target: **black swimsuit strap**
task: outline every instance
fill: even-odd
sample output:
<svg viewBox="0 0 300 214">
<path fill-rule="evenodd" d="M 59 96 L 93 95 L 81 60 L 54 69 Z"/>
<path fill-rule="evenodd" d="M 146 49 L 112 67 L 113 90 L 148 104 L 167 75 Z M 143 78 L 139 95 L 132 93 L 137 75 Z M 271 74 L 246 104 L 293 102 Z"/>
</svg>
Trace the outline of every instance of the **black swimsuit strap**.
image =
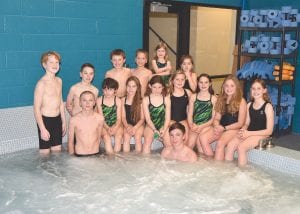
<svg viewBox="0 0 300 214">
<path fill-rule="evenodd" d="M 106 105 L 104 103 L 104 95 L 102 98 L 102 105 Z M 114 105 L 112 106 L 116 105 L 116 95 L 114 98 Z M 126 98 L 125 97 L 125 99 L 126 99 Z M 126 100 L 125 101 L 126 103 Z"/>
<path fill-rule="evenodd" d="M 188 96 L 186 89 L 184 89 L 184 96 Z"/>
</svg>

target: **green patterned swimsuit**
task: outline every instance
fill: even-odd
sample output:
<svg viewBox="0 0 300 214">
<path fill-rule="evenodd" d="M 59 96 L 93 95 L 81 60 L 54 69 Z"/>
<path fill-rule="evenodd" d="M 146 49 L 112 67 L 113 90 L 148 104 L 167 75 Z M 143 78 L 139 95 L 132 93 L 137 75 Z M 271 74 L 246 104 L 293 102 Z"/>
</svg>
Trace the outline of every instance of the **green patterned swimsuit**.
<svg viewBox="0 0 300 214">
<path fill-rule="evenodd" d="M 203 124 L 211 119 L 212 115 L 213 106 L 211 100 L 211 96 L 210 99 L 206 101 L 199 100 L 197 97 L 194 103 L 193 120 L 193 122 L 197 125 Z"/>
<path fill-rule="evenodd" d="M 153 123 L 156 129 L 156 130 L 160 130 L 164 125 L 165 119 L 165 109 L 164 96 L 163 99 L 163 103 L 157 107 L 151 104 L 150 95 L 149 98 L 149 104 L 148 106 L 151 120 Z"/>
<path fill-rule="evenodd" d="M 166 86 L 169 85 L 169 81 L 170 75 L 164 75 L 162 76 L 161 76 L 163 81 Z M 161 63 L 157 61 L 156 62 L 158 68 L 163 68 L 167 66 L 167 62 L 163 63 Z"/>
<path fill-rule="evenodd" d="M 114 99 L 114 105 L 110 107 L 106 105 L 103 103 L 104 99 L 104 96 L 102 99 L 102 110 L 103 114 L 106 124 L 110 127 L 114 125 L 116 123 L 117 119 L 117 111 L 116 100 L 116 96 Z"/>
</svg>

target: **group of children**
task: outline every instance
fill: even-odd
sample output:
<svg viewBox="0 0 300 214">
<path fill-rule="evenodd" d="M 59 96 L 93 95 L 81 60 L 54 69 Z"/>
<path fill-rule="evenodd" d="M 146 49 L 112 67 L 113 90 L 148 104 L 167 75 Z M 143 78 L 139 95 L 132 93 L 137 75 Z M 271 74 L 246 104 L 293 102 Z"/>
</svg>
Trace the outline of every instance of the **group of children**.
<svg viewBox="0 0 300 214">
<path fill-rule="evenodd" d="M 150 154 L 153 139 L 161 140 L 164 147 L 161 154 L 163 158 L 193 162 L 197 160 L 195 149 L 201 154 L 220 160 L 232 161 L 236 150 L 238 154 L 238 162 L 241 167 L 247 164 L 247 151 L 257 146 L 260 140 L 272 135 L 274 120 L 274 112 L 268 96 L 266 85 L 263 81 L 258 79 L 253 82 L 250 89 L 251 101 L 247 104 L 243 96 L 239 82 L 233 75 L 229 75 L 223 82 L 220 94 L 216 97 L 212 88 L 212 82 L 209 74 L 201 74 L 197 77 L 193 69 L 193 58 L 187 54 L 180 58 L 180 69 L 172 73 L 172 66 L 168 59 L 167 48 L 164 43 L 160 43 L 155 50 L 155 58 L 151 61 L 153 72 L 145 67 L 148 57 L 147 51 L 137 50 L 135 59 L 137 68 L 131 69 L 124 67 L 126 59 L 124 51 L 120 49 L 113 50 L 110 56 L 113 68 L 106 72 L 102 85 L 102 96 L 98 96 L 98 89 L 91 84 L 94 76 L 94 66 L 88 63 L 82 65 L 80 73 L 81 81 L 70 88 L 66 103 L 66 107 L 71 116 L 68 131 L 68 152 L 77 156 L 86 156 L 98 154 L 100 141 L 104 142 L 106 153 L 130 152 L 130 140 L 134 137 L 135 151 L 139 153 Z M 66 122 L 62 97 L 62 80 L 55 76 L 59 69 L 60 57 L 57 52 L 48 52 L 42 55 L 41 62 L 46 72 L 44 76 L 38 81 L 34 96 L 34 112 L 38 126 L 40 150 L 42 154 L 61 150 L 62 137 L 66 131 Z M 217 142 L 214 152 L 211 146 L 211 142 Z"/>
</svg>

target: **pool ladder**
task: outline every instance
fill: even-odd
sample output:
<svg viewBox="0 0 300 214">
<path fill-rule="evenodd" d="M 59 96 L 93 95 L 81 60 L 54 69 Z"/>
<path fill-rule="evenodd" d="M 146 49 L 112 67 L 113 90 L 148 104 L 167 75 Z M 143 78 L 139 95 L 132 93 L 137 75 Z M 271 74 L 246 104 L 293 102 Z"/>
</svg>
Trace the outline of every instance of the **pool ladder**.
<svg viewBox="0 0 300 214">
<path fill-rule="evenodd" d="M 263 139 L 259 140 L 259 145 L 256 147 L 255 148 L 259 150 L 263 150 L 271 148 L 275 146 L 272 142 L 272 137 L 270 137 Z"/>
</svg>

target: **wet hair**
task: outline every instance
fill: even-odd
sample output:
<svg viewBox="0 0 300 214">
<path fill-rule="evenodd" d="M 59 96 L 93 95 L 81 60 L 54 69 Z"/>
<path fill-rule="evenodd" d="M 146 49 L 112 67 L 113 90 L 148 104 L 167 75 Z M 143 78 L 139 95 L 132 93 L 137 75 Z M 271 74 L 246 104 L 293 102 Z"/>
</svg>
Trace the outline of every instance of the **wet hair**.
<svg viewBox="0 0 300 214">
<path fill-rule="evenodd" d="M 126 59 L 126 56 L 124 50 L 120 49 L 114 49 L 112 52 L 111 50 L 110 57 L 111 60 L 114 55 L 121 56 L 125 59 Z"/>
<path fill-rule="evenodd" d="M 198 84 L 200 80 L 201 77 L 206 77 L 209 81 L 210 85 L 208 90 L 211 95 L 214 95 L 214 90 L 213 90 L 211 77 L 207 74 L 205 73 L 200 74 L 197 78 L 197 84 L 196 93 L 199 93 L 200 91 L 199 84 Z"/>
<path fill-rule="evenodd" d="M 193 65 L 194 65 L 194 61 L 192 57 L 193 56 L 188 55 L 185 55 L 181 56 L 181 57 L 179 61 L 179 63 L 180 67 L 181 67 L 185 59 L 190 59 L 190 60 L 192 64 Z M 192 67 L 191 72 L 195 72 L 193 68 Z"/>
<path fill-rule="evenodd" d="M 86 90 L 87 91 L 83 91 L 80 95 L 79 99 L 81 100 L 81 98 L 85 95 L 89 94 L 93 96 L 94 100 L 95 99 L 95 95 L 90 91 Z"/>
<path fill-rule="evenodd" d="M 89 67 L 93 69 L 95 72 L 95 70 L 94 66 L 90 63 L 86 63 L 82 64 L 80 71 L 81 72 L 82 72 L 84 68 Z"/>
<path fill-rule="evenodd" d="M 176 72 L 171 75 L 169 82 L 169 93 L 172 95 L 174 92 L 174 84 L 173 82 L 177 75 L 184 75 L 185 80 L 186 78 L 186 77 L 185 73 L 181 70 L 177 70 Z"/>
<path fill-rule="evenodd" d="M 44 52 L 41 56 L 41 59 L 40 60 L 41 64 L 46 63 L 48 60 L 49 56 L 54 56 L 59 62 L 61 61 L 61 57 L 60 54 L 55 51 L 46 51 L 48 52 Z"/>
<path fill-rule="evenodd" d="M 146 50 L 142 49 L 137 49 L 135 55 L 136 58 L 138 54 L 138 53 L 142 53 L 145 54 L 147 61 L 148 59 L 148 52 Z"/>
<path fill-rule="evenodd" d="M 131 118 L 134 123 L 136 123 L 140 120 L 141 112 L 141 105 L 142 101 L 141 90 L 141 86 L 140 82 L 138 78 L 134 76 L 132 76 L 128 78 L 126 82 L 126 87 L 130 81 L 132 81 L 136 84 L 137 88 L 135 95 L 134 95 L 130 111 L 131 115 Z"/>
<path fill-rule="evenodd" d="M 117 81 L 111 78 L 105 78 L 102 83 L 102 89 L 113 89 L 117 90 L 119 87 L 119 85 Z"/>
<path fill-rule="evenodd" d="M 167 95 L 167 89 L 163 81 L 162 77 L 158 75 L 154 75 L 150 80 L 148 84 L 151 86 L 157 83 L 161 84 L 163 86 L 162 95 L 165 96 Z M 148 96 L 153 92 L 151 90 L 150 87 L 147 87 L 147 89 L 145 95 Z"/>
<path fill-rule="evenodd" d="M 154 57 L 152 57 L 156 60 L 158 60 L 157 54 L 156 53 L 158 49 L 163 48 L 165 51 L 165 56 L 164 58 L 167 62 L 168 60 L 168 50 L 167 46 L 164 42 L 160 41 L 159 43 L 155 48 Z"/>
<path fill-rule="evenodd" d="M 182 133 L 185 134 L 185 126 L 182 124 L 178 122 L 176 122 L 172 124 L 169 129 L 169 133 L 173 130 L 177 129 L 181 130 Z"/>
<path fill-rule="evenodd" d="M 255 79 L 251 84 L 251 86 L 252 88 L 252 86 L 254 83 L 258 83 L 264 88 L 262 89 L 267 89 L 267 86 L 264 80 L 260 79 Z M 271 103 L 271 100 L 269 96 L 268 92 L 267 92 L 263 94 L 263 97 L 264 101 Z M 253 103 L 254 101 L 254 99 L 251 95 L 251 88 L 250 89 L 250 99 Z"/>
<path fill-rule="evenodd" d="M 238 79 L 233 75 L 228 75 L 225 79 L 222 84 L 221 90 L 216 103 L 215 110 L 223 115 L 224 114 L 227 112 L 230 113 L 235 113 L 239 111 L 240 104 L 242 100 L 243 96 L 243 93 Z M 236 87 L 236 90 L 231 99 L 229 102 L 228 108 L 226 108 L 227 97 L 228 97 L 224 90 L 225 83 L 229 80 L 232 80 L 234 83 Z"/>
</svg>

